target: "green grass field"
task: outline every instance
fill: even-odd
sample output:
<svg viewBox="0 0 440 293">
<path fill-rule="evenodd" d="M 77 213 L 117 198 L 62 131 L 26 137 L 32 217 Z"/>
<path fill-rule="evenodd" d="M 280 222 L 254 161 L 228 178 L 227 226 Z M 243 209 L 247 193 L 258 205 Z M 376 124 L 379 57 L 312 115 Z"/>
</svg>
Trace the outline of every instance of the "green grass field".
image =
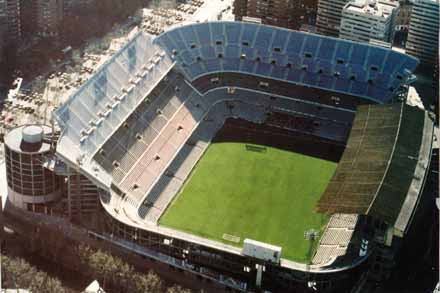
<svg viewBox="0 0 440 293">
<path fill-rule="evenodd" d="M 248 151 L 243 143 L 215 143 L 210 146 L 193 171 L 187 183 L 160 220 L 160 224 L 169 227 L 233 245 L 242 246 L 243 239 L 248 238 L 283 247 L 282 258 L 307 263 L 313 255 L 316 244 L 304 239 L 304 232 L 312 228 L 322 231 L 328 220 L 327 216 L 316 213 L 313 210 L 336 168 L 336 163 L 273 148 L 267 147 L 265 152 Z M 240 237 L 240 243 L 231 242 L 223 239 L 224 233 Z"/>
</svg>

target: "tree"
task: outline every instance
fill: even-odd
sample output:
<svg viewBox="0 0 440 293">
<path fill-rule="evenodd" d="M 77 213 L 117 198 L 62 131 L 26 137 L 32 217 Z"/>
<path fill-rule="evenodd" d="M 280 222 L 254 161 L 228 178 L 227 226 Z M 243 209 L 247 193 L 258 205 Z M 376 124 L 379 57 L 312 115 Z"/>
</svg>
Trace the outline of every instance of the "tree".
<svg viewBox="0 0 440 293">
<path fill-rule="evenodd" d="M 136 292 L 144 292 L 148 293 L 159 292 L 163 291 L 162 282 L 159 277 L 155 274 L 151 272 L 147 273 L 149 274 L 141 274 L 137 273 L 133 275 L 132 279 L 133 285 L 134 283 L 135 288 L 134 288 Z"/>
<path fill-rule="evenodd" d="M 60 293 L 67 292 L 66 288 L 64 288 L 59 280 L 50 276 L 46 272 L 39 271 L 24 260 L 20 258 L 13 258 L 5 255 L 1 255 L 2 259 L 2 288 L 21 289 L 26 289 L 32 292 L 53 293 Z"/>
<path fill-rule="evenodd" d="M 82 262 L 88 271 L 95 275 L 92 277 L 98 279 L 104 290 L 113 290 L 116 292 L 136 292 L 143 293 L 164 292 L 162 282 L 158 276 L 150 271 L 146 274 L 137 272 L 128 264 L 121 259 L 101 250 L 94 251 L 89 247 L 81 244 L 78 248 L 78 254 Z"/>
<path fill-rule="evenodd" d="M 166 292 L 167 293 L 191 293 L 191 290 L 184 288 L 179 285 L 175 285 L 173 286 L 168 288 Z"/>
</svg>

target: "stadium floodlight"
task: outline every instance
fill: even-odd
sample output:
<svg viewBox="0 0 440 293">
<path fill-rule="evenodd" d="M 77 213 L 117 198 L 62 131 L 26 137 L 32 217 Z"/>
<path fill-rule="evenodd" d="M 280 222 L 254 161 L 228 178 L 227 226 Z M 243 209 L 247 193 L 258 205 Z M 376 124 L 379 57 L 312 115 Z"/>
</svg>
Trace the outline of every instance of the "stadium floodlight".
<svg viewBox="0 0 440 293">
<path fill-rule="evenodd" d="M 307 240 L 312 240 L 312 241 L 317 239 L 319 235 L 319 232 L 313 229 L 311 229 L 304 232 L 304 238 Z"/>
</svg>

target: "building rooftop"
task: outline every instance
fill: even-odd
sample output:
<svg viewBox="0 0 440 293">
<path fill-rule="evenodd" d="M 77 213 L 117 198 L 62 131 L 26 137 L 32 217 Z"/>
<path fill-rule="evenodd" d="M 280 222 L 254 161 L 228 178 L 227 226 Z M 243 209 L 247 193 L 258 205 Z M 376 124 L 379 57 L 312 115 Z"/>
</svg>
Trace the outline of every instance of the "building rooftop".
<svg viewBox="0 0 440 293">
<path fill-rule="evenodd" d="M 392 10 L 399 6 L 399 2 L 395 1 L 359 0 L 355 0 L 355 1 L 347 3 L 343 10 L 355 13 L 368 15 L 373 17 L 386 18 L 390 17 L 392 13 Z"/>
<path fill-rule="evenodd" d="M 43 136 L 51 133 L 51 128 L 47 126 L 41 125 L 25 125 L 12 129 L 5 137 L 5 143 L 8 147 L 10 149 L 16 152 L 23 153 L 32 153 L 45 152 L 50 149 L 50 144 L 43 141 Z"/>
</svg>

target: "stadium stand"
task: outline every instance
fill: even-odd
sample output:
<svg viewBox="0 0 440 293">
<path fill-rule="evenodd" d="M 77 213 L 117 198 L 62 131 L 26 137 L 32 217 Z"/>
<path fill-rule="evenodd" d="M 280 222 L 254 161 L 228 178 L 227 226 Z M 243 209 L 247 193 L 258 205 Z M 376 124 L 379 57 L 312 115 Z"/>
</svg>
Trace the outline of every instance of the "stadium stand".
<svg viewBox="0 0 440 293">
<path fill-rule="evenodd" d="M 130 114 L 141 103 L 143 99 L 162 79 L 173 66 L 173 62 L 159 46 L 153 44 L 151 36 L 144 34 L 139 34 L 102 66 L 100 70 L 79 89 L 63 106 L 58 109 L 54 115 L 63 130 L 63 138 L 58 143 L 57 147 L 61 157 L 70 162 L 83 165 L 83 168 L 88 169 L 88 173 L 94 173 L 94 178 L 109 187 L 112 178 L 105 172 L 99 172 L 99 166 L 91 162 L 91 158 L 124 122 Z M 125 160 L 130 164 L 128 156 Z M 116 178 L 122 174 L 115 174 Z"/>
<path fill-rule="evenodd" d="M 398 226 L 400 231 L 405 231 L 424 182 L 424 177 L 429 164 L 426 160 L 430 155 L 432 142 L 433 124 L 426 112 L 402 103 L 383 106 L 374 105 L 366 106 L 360 106 L 356 115 L 346 148 L 334 175 L 321 198 L 317 207 L 318 212 L 366 214 L 381 220 L 393 226 L 400 220 L 406 224 Z M 410 186 L 416 189 L 411 191 Z"/>
<path fill-rule="evenodd" d="M 230 22 L 213 22 L 206 24 L 195 24 L 171 30 L 159 36 L 157 40 L 178 63 L 188 79 L 193 80 L 210 73 L 219 72 L 237 72 L 269 78 L 331 91 L 358 96 L 377 102 L 388 102 L 395 94 L 404 79 L 408 77 L 415 68 L 418 62 L 415 58 L 382 48 L 369 45 L 278 28 L 250 23 Z"/>
<path fill-rule="evenodd" d="M 135 242 L 138 233 L 165 242 L 164 237 L 173 238 L 182 248 L 194 242 L 199 246 L 191 251 L 215 256 L 219 250 L 231 253 L 222 259 L 238 259 L 235 272 L 243 273 L 243 261 L 250 264 L 250 258 L 242 259 L 238 248 L 158 226 L 157 222 L 213 139 L 228 119 L 257 124 L 260 129 L 276 129 L 278 134 L 294 134 L 313 143 L 334 143 L 335 147 L 328 147 L 329 152 L 339 149 L 332 161 L 338 161 L 349 133 L 348 145 L 333 177 L 318 205 L 318 211 L 330 214 L 331 218 L 323 233 L 311 266 L 306 268 L 283 259 L 280 265 L 301 270 L 321 269 L 346 252 L 358 221 L 357 213 L 371 215 L 392 224 L 403 233 L 408 226 L 424 181 L 424 172 L 429 164 L 425 159 L 430 152 L 429 143 L 432 138 L 432 123 L 425 113 L 399 103 L 377 106 L 370 104 L 394 102 L 406 85 L 418 63 L 415 58 L 384 48 L 257 24 L 234 22 L 216 22 L 184 26 L 170 30 L 154 39 L 142 32 L 137 35 L 54 113 L 62 131 L 57 147 L 57 155 L 96 184 L 99 188 L 102 206 L 122 237 Z M 303 149 L 309 145 L 301 142 Z"/>
<path fill-rule="evenodd" d="M 318 265 L 324 265 L 333 262 L 338 256 L 345 255 L 347 249 L 354 232 L 358 219 L 358 215 L 354 214 L 336 214 L 332 215 L 326 228 L 321 238 L 316 252 L 312 260 L 312 264 Z"/>
</svg>

